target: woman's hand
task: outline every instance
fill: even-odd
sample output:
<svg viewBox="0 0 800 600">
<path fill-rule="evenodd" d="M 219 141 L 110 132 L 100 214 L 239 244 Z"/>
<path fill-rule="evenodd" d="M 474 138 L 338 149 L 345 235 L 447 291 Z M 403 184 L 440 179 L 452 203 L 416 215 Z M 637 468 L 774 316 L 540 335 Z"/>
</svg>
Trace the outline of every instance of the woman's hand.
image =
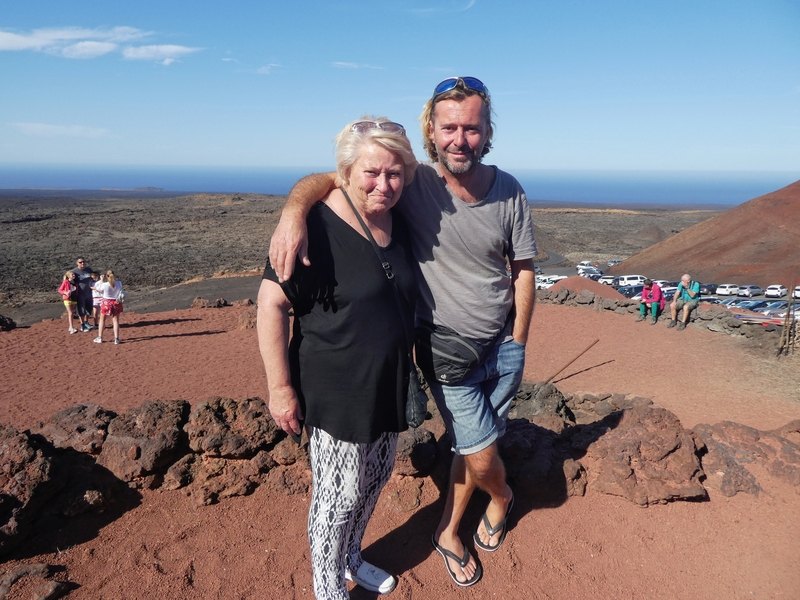
<svg viewBox="0 0 800 600">
<path fill-rule="evenodd" d="M 299 402 L 294 389 L 290 386 L 273 389 L 269 390 L 269 409 L 271 415 L 278 427 L 288 434 L 293 434 L 300 435 L 302 428 L 301 424 L 303 417 Z"/>
</svg>

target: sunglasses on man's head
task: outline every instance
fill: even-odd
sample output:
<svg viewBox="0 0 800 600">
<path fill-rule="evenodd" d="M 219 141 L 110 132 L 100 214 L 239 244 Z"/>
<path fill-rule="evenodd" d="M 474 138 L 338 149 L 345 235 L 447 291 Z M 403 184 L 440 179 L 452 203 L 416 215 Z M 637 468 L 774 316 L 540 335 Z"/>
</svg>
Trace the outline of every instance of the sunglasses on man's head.
<svg viewBox="0 0 800 600">
<path fill-rule="evenodd" d="M 391 133 L 399 133 L 406 136 L 405 128 L 399 123 L 388 121 L 376 122 L 378 121 L 361 121 L 354 123 L 351 127 L 351 132 L 364 133 L 372 129 L 379 129 Z"/>
<path fill-rule="evenodd" d="M 489 90 L 482 81 L 474 77 L 464 76 L 466 77 L 451 77 L 444 80 L 435 87 L 433 95 L 434 99 L 440 95 L 459 87 L 459 83 L 464 88 L 475 92 L 485 97 L 489 97 Z"/>
</svg>

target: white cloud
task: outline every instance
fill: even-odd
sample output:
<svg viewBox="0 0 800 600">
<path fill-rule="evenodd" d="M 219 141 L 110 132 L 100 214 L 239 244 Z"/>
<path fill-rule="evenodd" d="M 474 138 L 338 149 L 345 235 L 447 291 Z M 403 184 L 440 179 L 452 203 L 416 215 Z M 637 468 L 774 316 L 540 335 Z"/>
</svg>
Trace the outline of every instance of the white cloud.
<svg viewBox="0 0 800 600">
<path fill-rule="evenodd" d="M 134 47 L 127 47 L 123 49 L 123 57 L 129 60 L 147 60 L 160 62 L 167 67 L 172 64 L 182 57 L 191 54 L 200 50 L 200 48 L 193 48 L 184 46 L 167 44 L 165 45 L 150 45 Z"/>
<path fill-rule="evenodd" d="M 281 65 L 273 63 L 268 64 L 263 66 L 255 70 L 258 75 L 263 75 L 265 76 L 270 75 L 277 69 L 281 67 Z"/>
<path fill-rule="evenodd" d="M 467 0 L 466 3 L 461 0 L 449 0 L 435 6 L 426 6 L 412 7 L 408 8 L 408 12 L 422 16 L 427 15 L 443 14 L 462 13 L 469 11 L 477 4 L 477 0 Z"/>
<path fill-rule="evenodd" d="M 366 64 L 352 62 L 342 61 L 335 61 L 331 63 L 334 68 L 345 69 L 370 69 L 379 70 L 383 69 L 383 67 Z"/>
<path fill-rule="evenodd" d="M 27 50 L 46 51 L 61 54 L 64 48 L 74 43 L 89 42 L 102 42 L 113 43 L 128 42 L 149 36 L 153 34 L 132 27 L 120 26 L 119 27 L 90 29 L 74 27 L 33 29 L 29 32 L 18 33 L 0 30 L 0 51 L 16 51 Z"/>
<path fill-rule="evenodd" d="M 117 44 L 109 42 L 89 41 L 83 41 L 64 47 L 61 51 L 61 55 L 66 58 L 81 59 L 89 59 L 98 57 L 113 52 L 118 48 Z"/>
<path fill-rule="evenodd" d="M 7 30 L 0 30 L 0 51 L 37 51 L 72 59 L 84 59 L 95 58 L 120 50 L 120 44 L 126 44 L 146 38 L 153 37 L 154 33 L 127 26 L 118 26 L 110 28 L 97 28 L 93 29 L 74 27 L 34 29 L 28 32 L 15 32 Z M 201 50 L 197 48 L 168 44 L 154 44 L 139 46 L 127 46 L 121 50 L 123 57 L 130 60 L 153 60 L 165 65 L 172 64 L 182 57 Z"/>
<path fill-rule="evenodd" d="M 44 123 L 28 122 L 17 122 L 10 125 L 26 136 L 39 137 L 64 137 L 79 138 L 96 139 L 108 136 L 109 134 L 108 130 L 101 128 L 78 125 L 61 125 Z"/>
<path fill-rule="evenodd" d="M 38 38 L 13 33 L 5 31 L 0 31 L 0 51 L 40 50 L 46 44 Z"/>
</svg>

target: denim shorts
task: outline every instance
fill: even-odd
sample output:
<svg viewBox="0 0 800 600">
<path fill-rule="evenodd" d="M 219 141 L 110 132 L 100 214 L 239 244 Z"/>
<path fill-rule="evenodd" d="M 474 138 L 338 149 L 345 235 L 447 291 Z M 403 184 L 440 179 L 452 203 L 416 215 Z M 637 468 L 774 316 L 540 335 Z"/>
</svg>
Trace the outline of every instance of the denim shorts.
<svg viewBox="0 0 800 600">
<path fill-rule="evenodd" d="M 452 449 L 457 454 L 465 455 L 475 453 L 486 448 L 505 433 L 507 415 L 512 401 L 518 390 L 522 378 L 525 359 L 525 346 L 511 339 L 496 345 L 488 354 L 483 363 L 472 369 L 460 383 L 451 385 L 429 382 L 430 389 L 443 419 L 452 443 Z"/>
</svg>

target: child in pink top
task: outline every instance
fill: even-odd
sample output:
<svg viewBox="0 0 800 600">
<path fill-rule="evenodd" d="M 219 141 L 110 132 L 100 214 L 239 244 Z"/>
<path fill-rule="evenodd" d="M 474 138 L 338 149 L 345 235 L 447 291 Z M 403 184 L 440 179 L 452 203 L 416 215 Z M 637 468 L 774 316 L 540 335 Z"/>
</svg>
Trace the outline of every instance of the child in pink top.
<svg viewBox="0 0 800 600">
<path fill-rule="evenodd" d="M 68 331 L 70 335 L 78 332 L 73 323 L 74 312 L 77 302 L 77 287 L 75 281 L 76 274 L 70 270 L 65 273 L 63 277 L 62 282 L 57 291 L 61 297 L 65 307 L 69 325 Z"/>
</svg>

